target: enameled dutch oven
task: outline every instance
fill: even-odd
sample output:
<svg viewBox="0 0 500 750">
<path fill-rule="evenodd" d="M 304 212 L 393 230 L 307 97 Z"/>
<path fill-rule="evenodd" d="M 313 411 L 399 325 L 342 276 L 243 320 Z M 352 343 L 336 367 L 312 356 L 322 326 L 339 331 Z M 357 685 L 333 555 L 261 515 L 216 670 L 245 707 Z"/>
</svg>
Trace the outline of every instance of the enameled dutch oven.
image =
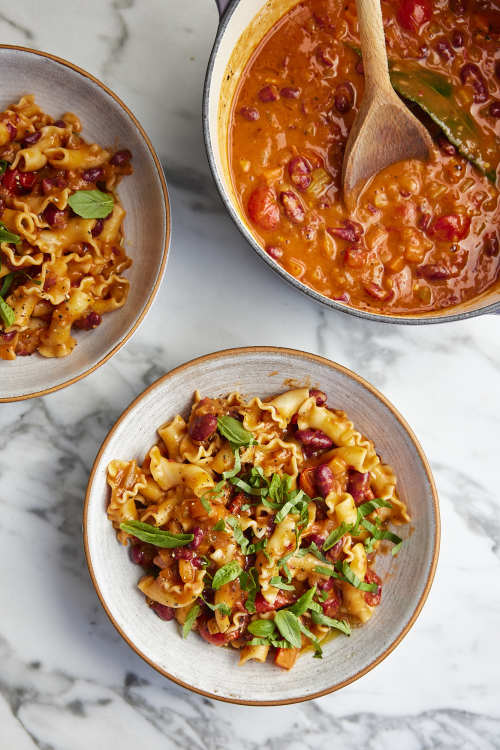
<svg viewBox="0 0 500 750">
<path fill-rule="evenodd" d="M 260 257 L 275 271 L 296 288 L 327 307 L 342 311 L 365 319 L 404 324 L 426 324 L 460 320 L 483 314 L 500 314 L 500 283 L 495 285 L 473 299 L 454 307 L 418 314 L 382 314 L 363 311 L 326 297 L 299 281 L 271 259 L 254 238 L 247 220 L 241 211 L 232 185 L 229 170 L 227 140 L 231 103 L 241 75 L 250 56 L 260 41 L 285 12 L 296 4 L 298 0 L 216 0 L 220 15 L 220 22 L 209 62 L 204 86 L 203 119 L 204 134 L 208 158 L 216 184 L 226 208 L 244 237 Z"/>
</svg>

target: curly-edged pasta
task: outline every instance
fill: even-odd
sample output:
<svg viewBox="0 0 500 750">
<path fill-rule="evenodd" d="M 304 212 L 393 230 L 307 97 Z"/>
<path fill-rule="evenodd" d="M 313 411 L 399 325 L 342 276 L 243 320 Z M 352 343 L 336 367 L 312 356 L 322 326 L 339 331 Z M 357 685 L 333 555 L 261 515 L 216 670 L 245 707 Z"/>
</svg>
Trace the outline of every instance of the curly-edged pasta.
<svg viewBox="0 0 500 750">
<path fill-rule="evenodd" d="M 312 646 L 318 657 L 329 633 L 350 634 L 351 628 L 367 623 L 381 601 L 382 583 L 373 568 L 378 551 L 398 552 L 403 541 L 391 527 L 409 523 L 407 507 L 397 494 L 396 478 L 390 466 L 383 463 L 371 441 L 359 433 L 343 411 L 328 408 L 326 395 L 317 389 L 297 388 L 268 399 L 245 399 L 239 392 L 216 398 L 204 398 L 196 391 L 189 415 L 176 415 L 158 428 L 159 442 L 152 446 L 141 466 L 134 461 L 112 460 L 107 471 L 111 493 L 107 513 L 122 542 L 130 544 L 131 560 L 145 569 L 138 585 L 151 609 L 163 620 L 177 619 L 184 636 L 192 629 L 210 644 L 240 649 L 240 666 L 250 660 L 265 662 L 270 652 L 277 666 L 290 670 L 301 651 Z"/>
<path fill-rule="evenodd" d="M 120 179 L 132 171 L 128 149 L 113 153 L 94 143 L 86 143 L 80 135 L 81 123 L 75 114 L 67 113 L 55 121 L 38 107 L 32 95 L 23 97 L 0 114 L 0 359 L 10 360 L 37 352 L 44 357 L 63 357 L 69 355 L 77 344 L 73 334 L 75 328 L 90 331 L 100 325 L 104 314 L 122 307 L 128 298 L 129 282 L 122 274 L 132 263 L 125 251 L 122 228 L 125 212 L 115 192 Z"/>
</svg>

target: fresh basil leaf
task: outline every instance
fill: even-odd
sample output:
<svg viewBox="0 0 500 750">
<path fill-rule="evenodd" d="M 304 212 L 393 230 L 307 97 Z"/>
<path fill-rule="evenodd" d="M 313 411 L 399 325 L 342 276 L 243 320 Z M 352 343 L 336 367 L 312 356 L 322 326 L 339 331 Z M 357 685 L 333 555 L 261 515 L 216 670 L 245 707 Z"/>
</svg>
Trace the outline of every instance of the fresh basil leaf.
<svg viewBox="0 0 500 750">
<path fill-rule="evenodd" d="M 287 641 L 295 648 L 300 648 L 302 644 L 300 625 L 298 617 L 288 610 L 284 609 L 285 610 L 277 610 L 274 621 L 276 626 L 283 637 Z"/>
<path fill-rule="evenodd" d="M 161 548 L 174 548 L 187 545 L 194 540 L 194 534 L 177 534 L 166 531 L 149 524 L 132 520 L 120 524 L 120 529 L 132 535 L 140 540 Z"/>
<path fill-rule="evenodd" d="M 232 477 L 229 481 L 235 486 L 236 486 L 244 492 L 253 496 L 260 496 L 263 492 L 267 492 L 267 489 L 255 488 L 253 487 L 242 479 L 238 477 Z"/>
<path fill-rule="evenodd" d="M 269 646 L 270 644 L 271 643 L 267 640 L 268 639 L 255 637 L 249 641 L 247 645 L 256 646 Z"/>
<path fill-rule="evenodd" d="M 16 275 L 16 272 L 11 272 L 4 276 L 2 280 L 2 285 L 0 289 L 0 297 L 5 298 L 10 290 L 11 286 Z"/>
<path fill-rule="evenodd" d="M 207 498 L 205 493 L 204 495 L 203 495 L 199 498 L 201 503 L 203 507 L 209 515 L 212 511 L 212 507 L 211 504 Z"/>
<path fill-rule="evenodd" d="M 339 577 L 332 568 L 328 568 L 324 566 L 315 566 L 314 571 L 314 572 L 331 577 Z"/>
<path fill-rule="evenodd" d="M 353 529 L 353 524 L 349 524 L 342 522 L 339 526 L 330 533 L 326 539 L 323 545 L 323 550 L 327 551 L 331 548 L 347 533 Z"/>
<path fill-rule="evenodd" d="M 10 326 L 14 324 L 16 316 L 14 311 L 0 296 L 0 316 L 3 320 L 6 326 Z"/>
<path fill-rule="evenodd" d="M 362 524 L 372 535 L 376 540 L 387 540 L 393 542 L 393 544 L 401 546 L 403 540 L 399 536 L 388 530 L 381 529 L 376 526 L 366 519 L 363 519 Z"/>
<path fill-rule="evenodd" d="M 255 600 L 258 589 L 258 573 L 256 568 L 252 567 L 249 571 L 243 571 L 240 573 L 239 580 L 241 589 L 247 592 L 247 598 L 245 602 L 245 607 L 250 614 L 256 613 Z"/>
<path fill-rule="evenodd" d="M 359 590 L 371 592 L 377 591 L 378 587 L 376 583 L 367 583 L 360 580 L 351 568 L 345 559 L 342 563 L 341 569 L 346 581 Z"/>
<path fill-rule="evenodd" d="M 382 507 L 392 508 L 392 504 L 388 501 L 381 498 L 377 498 L 366 502 L 358 507 L 358 512 L 363 518 L 371 514 L 375 510 Z"/>
<path fill-rule="evenodd" d="M 7 161 L 0 159 L 0 175 L 4 174 L 7 169 L 10 165 Z"/>
<path fill-rule="evenodd" d="M 403 542 L 403 540 L 401 540 L 401 542 L 397 544 L 393 547 L 391 552 L 392 556 L 396 556 L 400 550 Z"/>
<path fill-rule="evenodd" d="M 307 590 L 292 606 L 288 607 L 288 610 L 298 616 L 304 614 L 310 607 L 313 601 L 313 598 L 316 593 L 317 588 L 315 584 L 311 589 Z"/>
<path fill-rule="evenodd" d="M 219 519 L 212 529 L 215 531 L 225 531 L 225 522 L 223 519 Z"/>
<path fill-rule="evenodd" d="M 183 638 L 186 638 L 191 630 L 197 617 L 199 616 L 201 609 L 199 605 L 194 605 L 189 611 L 186 618 L 182 628 L 182 634 Z"/>
<path fill-rule="evenodd" d="M 245 536 L 236 518 L 232 516 L 227 516 L 226 521 L 233 530 L 235 540 L 240 547 L 244 555 L 251 553 L 248 547 L 252 547 L 253 552 L 253 547 Z"/>
<path fill-rule="evenodd" d="M 91 190 L 80 190 L 72 194 L 68 200 L 68 204 L 77 215 L 86 219 L 103 219 L 109 216 L 113 210 L 114 204 L 114 199 L 112 194 L 103 192 L 97 189 Z"/>
<path fill-rule="evenodd" d="M 272 636 L 275 632 L 275 625 L 273 620 L 259 619 L 251 622 L 248 626 L 248 631 L 252 634 L 258 637 L 265 638 Z"/>
<path fill-rule="evenodd" d="M 276 588 L 283 590 L 294 591 L 296 587 L 288 584 L 283 581 L 282 577 L 278 575 L 279 576 L 273 576 L 270 580 L 270 584 Z"/>
<path fill-rule="evenodd" d="M 229 416 L 222 416 L 217 419 L 219 433 L 230 442 L 233 448 L 237 448 L 243 446 L 247 446 L 256 444 L 256 440 L 250 432 L 246 430 L 238 420 Z"/>
<path fill-rule="evenodd" d="M 302 633 L 310 640 L 314 647 L 315 655 L 314 653 L 314 658 L 322 658 L 322 651 L 319 640 L 304 624 L 299 618 L 299 626 Z"/>
<path fill-rule="evenodd" d="M 236 560 L 232 560 L 217 570 L 213 578 L 212 587 L 214 590 L 218 590 L 222 586 L 236 579 L 242 571 L 240 564 Z"/>
<path fill-rule="evenodd" d="M 369 538 L 365 539 L 364 543 L 366 554 L 370 554 L 374 552 L 375 548 L 375 544 L 377 540 L 373 537 L 367 537 Z"/>
<path fill-rule="evenodd" d="M 233 469 L 223 472 L 222 476 L 225 479 L 229 479 L 237 475 L 241 470 L 241 460 L 239 450 L 239 448 L 234 448 L 234 465 Z"/>
<path fill-rule="evenodd" d="M 220 602 L 216 604 L 212 604 L 207 601 L 202 597 L 200 597 L 204 603 L 210 610 L 214 611 L 220 611 L 222 615 L 227 616 L 231 616 L 231 609 L 225 602 Z"/>
<path fill-rule="evenodd" d="M 17 245 L 21 242 L 21 237 L 18 235 L 9 231 L 5 225 L 0 221 L 0 242 L 5 242 Z"/>
<path fill-rule="evenodd" d="M 349 623 L 345 620 L 339 620 L 331 618 L 321 613 L 315 611 L 311 613 L 311 618 L 315 624 L 321 625 L 337 629 L 349 636 L 351 633 L 351 629 Z"/>
</svg>

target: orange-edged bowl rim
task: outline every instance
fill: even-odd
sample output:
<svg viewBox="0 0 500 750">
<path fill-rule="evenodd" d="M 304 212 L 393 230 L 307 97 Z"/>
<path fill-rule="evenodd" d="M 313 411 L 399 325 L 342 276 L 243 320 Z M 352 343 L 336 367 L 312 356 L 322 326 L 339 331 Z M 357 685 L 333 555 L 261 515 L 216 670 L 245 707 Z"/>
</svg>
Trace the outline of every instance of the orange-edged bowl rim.
<svg viewBox="0 0 500 750">
<path fill-rule="evenodd" d="M 140 314 L 134 324 L 122 339 L 96 363 L 78 375 L 63 382 L 42 390 L 31 393 L 10 397 L 0 397 L 0 403 L 18 402 L 46 395 L 71 385 L 91 374 L 118 352 L 137 330 L 147 314 L 158 291 L 164 276 L 170 243 L 171 233 L 171 212 L 168 191 L 162 165 L 149 137 L 136 117 L 123 101 L 105 84 L 89 72 L 65 59 L 52 54 L 31 48 L 17 45 L 0 44 L 0 49 L 9 49 L 33 54 L 42 57 L 69 68 L 97 85 L 106 93 L 111 96 L 129 118 L 139 132 L 149 151 L 156 167 L 162 190 L 166 216 L 165 237 L 164 247 L 161 261 L 154 286 Z"/>
<path fill-rule="evenodd" d="M 272 706 L 294 704 L 321 697 L 336 691 L 364 676 L 388 656 L 408 633 L 419 615 L 428 596 L 434 578 L 439 553 L 441 530 L 438 495 L 429 463 L 417 438 L 404 418 L 386 397 L 367 381 L 349 369 L 324 357 L 299 350 L 272 346 L 250 346 L 246 347 L 225 349 L 198 357 L 178 366 L 159 378 L 135 398 L 114 423 L 103 442 L 93 464 L 86 492 L 83 514 L 83 531 L 85 555 L 91 579 L 97 594 L 106 613 L 117 631 L 132 649 L 153 668 L 161 674 L 182 687 L 209 698 L 229 703 L 251 706 Z M 361 670 L 347 679 L 330 687 L 312 694 L 281 700 L 246 700 L 217 695 L 191 685 L 175 677 L 161 668 L 138 649 L 115 620 L 100 590 L 93 567 L 89 547 L 87 520 L 88 510 L 94 478 L 109 440 L 125 418 L 149 392 L 153 390 L 160 384 L 183 372 L 204 362 L 239 354 L 276 352 L 301 357 L 325 365 L 348 376 L 367 389 L 387 407 L 407 433 L 421 461 L 432 492 L 433 509 L 436 521 L 434 549 L 424 589 L 411 616 L 399 634 L 380 655 Z"/>
</svg>

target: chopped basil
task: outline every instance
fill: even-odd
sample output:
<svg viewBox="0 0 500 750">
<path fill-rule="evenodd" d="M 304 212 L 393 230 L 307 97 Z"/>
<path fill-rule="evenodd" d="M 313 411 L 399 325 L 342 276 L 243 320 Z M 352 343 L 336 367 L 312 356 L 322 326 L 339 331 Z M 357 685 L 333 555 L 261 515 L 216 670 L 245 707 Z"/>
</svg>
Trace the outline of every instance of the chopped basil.
<svg viewBox="0 0 500 750">
<path fill-rule="evenodd" d="M 248 625 L 248 630 L 251 634 L 261 638 L 267 638 L 271 636 L 275 633 L 275 625 L 273 620 L 261 619 L 253 621 Z"/>
<path fill-rule="evenodd" d="M 233 530 L 235 540 L 242 550 L 243 554 L 250 554 L 254 551 L 254 547 L 245 536 L 236 518 L 232 516 L 227 516 L 226 521 Z"/>
<path fill-rule="evenodd" d="M 328 568 L 324 566 L 315 566 L 314 571 L 315 572 L 319 574 L 324 575 L 331 577 L 338 577 L 333 569 L 334 568 Z"/>
<path fill-rule="evenodd" d="M 162 548 L 174 548 L 187 545 L 194 540 L 194 534 L 176 534 L 159 528 L 150 524 L 132 520 L 120 524 L 120 529 L 143 541 Z"/>
<path fill-rule="evenodd" d="M 377 540 L 387 540 L 392 542 L 399 548 L 401 547 L 403 540 L 397 535 L 388 530 L 381 529 L 367 520 L 363 518 L 362 525 L 373 535 L 371 536 Z"/>
<path fill-rule="evenodd" d="M 223 519 L 219 519 L 212 529 L 215 531 L 225 531 L 225 522 Z"/>
<path fill-rule="evenodd" d="M 6 326 L 11 326 L 15 321 L 16 316 L 14 311 L 0 296 L 0 316 L 3 320 Z"/>
<path fill-rule="evenodd" d="M 246 503 L 242 505 L 240 509 L 240 512 L 245 512 L 251 509 L 251 505 L 247 503 Z"/>
<path fill-rule="evenodd" d="M 293 605 L 287 609 L 298 616 L 304 614 L 310 607 L 313 602 L 313 598 L 316 593 L 316 584 L 311 589 L 307 590 Z"/>
<path fill-rule="evenodd" d="M 241 468 L 241 461 L 240 457 L 239 448 L 234 448 L 234 465 L 233 469 L 223 472 L 222 476 L 225 480 L 235 476 L 240 472 Z"/>
<path fill-rule="evenodd" d="M 343 522 L 329 534 L 323 545 L 323 550 L 327 551 L 331 548 L 347 533 L 353 529 L 354 525 Z"/>
<path fill-rule="evenodd" d="M 211 503 L 209 501 L 206 496 L 206 493 L 199 498 L 201 503 L 203 507 L 209 515 L 211 513 L 212 509 Z"/>
<path fill-rule="evenodd" d="M 276 588 L 283 590 L 294 591 L 295 587 L 284 582 L 281 576 L 273 576 L 270 580 L 270 584 Z"/>
<path fill-rule="evenodd" d="M 392 504 L 388 501 L 382 498 L 378 498 L 366 502 L 358 507 L 358 512 L 363 518 L 371 514 L 375 510 L 381 507 L 392 508 Z"/>
<path fill-rule="evenodd" d="M 222 416 L 217 419 L 219 433 L 230 442 L 231 446 L 234 448 L 256 444 L 256 440 L 250 432 L 246 430 L 238 420 L 229 416 Z"/>
<path fill-rule="evenodd" d="M 4 174 L 7 169 L 10 165 L 7 161 L 0 159 L 0 175 Z"/>
<path fill-rule="evenodd" d="M 255 488 L 253 487 L 242 479 L 238 477 L 232 477 L 229 481 L 235 486 L 236 486 L 244 492 L 251 495 L 261 495 L 263 491 L 261 488 Z"/>
<path fill-rule="evenodd" d="M 326 557 L 322 553 L 315 542 L 311 542 L 311 544 L 307 547 L 303 547 L 297 551 L 296 556 L 301 557 L 305 556 L 307 554 L 311 554 L 316 557 L 323 562 L 328 562 Z"/>
<path fill-rule="evenodd" d="M 313 611 L 311 614 L 311 618 L 315 624 L 321 625 L 337 629 L 349 636 L 351 633 L 351 629 L 349 623 L 345 620 L 339 620 L 331 618 L 319 612 Z"/>
<path fill-rule="evenodd" d="M 290 611 L 285 609 L 286 610 L 277 610 L 274 621 L 276 626 L 283 637 L 287 641 L 295 648 L 300 648 L 302 644 L 300 624 L 298 617 Z"/>
<path fill-rule="evenodd" d="M 210 610 L 215 611 L 219 611 L 225 616 L 230 616 L 231 612 L 231 609 L 226 603 L 222 602 L 216 604 L 212 604 L 207 601 L 202 597 L 200 597 L 204 603 Z"/>
<path fill-rule="evenodd" d="M 314 653 L 314 658 L 322 658 L 322 651 L 319 640 L 302 622 L 303 621 L 299 620 L 299 626 L 301 631 L 312 643 L 314 647 L 315 655 Z"/>
<path fill-rule="evenodd" d="M 245 603 L 245 607 L 249 613 L 253 614 L 256 610 L 255 604 L 255 600 L 258 589 L 258 573 L 256 568 L 252 567 L 249 571 L 242 571 L 239 576 L 240 586 L 242 590 L 247 592 L 247 598 Z"/>
<path fill-rule="evenodd" d="M 68 200 L 68 204 L 77 215 L 86 219 L 103 219 L 108 217 L 113 210 L 114 204 L 114 199 L 112 194 L 103 192 L 97 189 L 91 190 L 81 190 L 77 191 L 70 196 Z"/>
<path fill-rule="evenodd" d="M 217 590 L 226 584 L 236 579 L 242 571 L 240 564 L 236 560 L 232 560 L 217 570 L 213 578 L 212 585 L 213 590 Z"/>
<path fill-rule="evenodd" d="M 193 626 L 196 619 L 199 615 L 201 610 L 199 605 L 194 605 L 189 611 L 186 618 L 182 628 L 182 634 L 183 638 L 186 638 Z"/>
<path fill-rule="evenodd" d="M 0 222 L 0 242 L 5 242 L 18 245 L 21 241 L 21 237 L 18 235 L 9 231 L 3 222 Z"/>
<path fill-rule="evenodd" d="M 378 587 L 376 583 L 367 583 L 360 580 L 351 568 L 348 563 L 344 559 L 341 569 L 346 581 L 359 590 L 371 592 L 377 591 Z"/>
</svg>

